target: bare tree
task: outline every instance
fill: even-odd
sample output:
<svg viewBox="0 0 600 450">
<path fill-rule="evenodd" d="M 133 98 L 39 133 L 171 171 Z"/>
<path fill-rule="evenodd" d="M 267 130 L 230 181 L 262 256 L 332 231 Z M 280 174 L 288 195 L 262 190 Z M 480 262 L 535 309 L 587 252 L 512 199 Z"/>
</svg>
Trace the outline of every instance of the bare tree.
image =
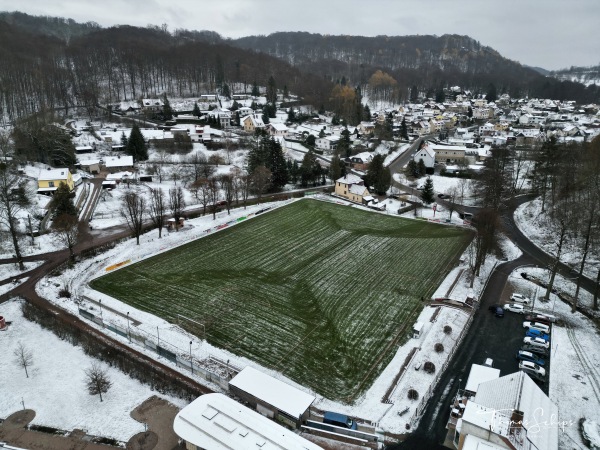
<svg viewBox="0 0 600 450">
<path fill-rule="evenodd" d="M 22 342 L 18 342 L 17 347 L 12 354 L 15 356 L 15 361 L 19 367 L 22 367 L 25 371 L 27 379 L 28 377 L 28 367 L 33 366 L 33 354 Z"/>
<path fill-rule="evenodd" d="M 155 189 L 153 188 L 150 189 L 150 200 L 149 204 L 148 211 L 150 218 L 153 223 L 158 229 L 160 239 L 162 236 L 162 228 L 163 228 L 166 215 L 166 201 L 164 191 L 160 187 Z"/>
<path fill-rule="evenodd" d="M 212 177 L 207 180 L 207 186 L 209 203 L 212 205 L 213 219 L 214 221 L 216 218 L 216 213 L 218 205 L 217 204 L 220 198 L 220 190 L 218 180 L 214 177 Z"/>
<path fill-rule="evenodd" d="M 209 200 L 209 196 L 208 181 L 206 178 L 200 178 L 192 183 L 192 189 L 195 191 L 197 200 L 201 201 L 203 208 L 203 215 L 207 214 L 206 213 L 206 208 Z"/>
<path fill-rule="evenodd" d="M 223 192 L 226 204 L 227 209 L 229 215 L 230 214 L 231 204 L 233 200 L 234 192 L 234 187 L 233 176 L 229 174 L 224 174 L 219 177 L 220 186 Z"/>
<path fill-rule="evenodd" d="M 98 363 L 94 362 L 89 368 L 85 370 L 86 380 L 86 384 L 88 391 L 90 395 L 99 395 L 101 403 L 103 401 L 102 396 L 103 393 L 106 394 L 112 385 L 107 373 Z"/>
<path fill-rule="evenodd" d="M 139 239 L 143 230 L 143 223 L 146 212 L 146 200 L 139 192 L 131 190 L 126 192 L 122 200 L 121 214 L 125 219 L 128 226 L 135 236 L 137 245 L 139 245 Z"/>
<path fill-rule="evenodd" d="M 75 216 L 65 213 L 57 217 L 53 222 L 53 228 L 55 231 L 55 240 L 61 244 L 68 248 L 72 262 L 75 256 L 74 253 L 74 246 L 77 244 L 79 236 L 78 220 Z"/>
<path fill-rule="evenodd" d="M 240 195 L 243 201 L 244 209 L 246 209 L 247 204 L 247 200 L 249 196 L 251 184 L 251 176 L 247 174 L 243 174 L 237 177 L 237 183 Z"/>
<path fill-rule="evenodd" d="M 169 208 L 174 219 L 176 223 L 176 230 L 179 229 L 178 225 L 179 221 L 182 216 L 183 211 L 185 207 L 185 200 L 183 190 L 180 186 L 176 188 L 169 189 Z"/>
<path fill-rule="evenodd" d="M 21 271 L 25 269 L 19 243 L 18 214 L 26 208 L 30 203 L 29 193 L 27 187 L 27 181 L 21 178 L 12 170 L 12 166 L 2 161 L 0 164 L 0 221 L 8 230 L 11 236 L 16 259 Z"/>
<path fill-rule="evenodd" d="M 446 207 L 448 211 L 449 217 L 450 222 L 453 214 L 457 209 L 458 204 L 457 206 L 458 189 L 455 187 L 451 187 L 447 192 L 449 197 L 446 203 Z"/>
<path fill-rule="evenodd" d="M 270 185 L 271 179 L 271 171 L 263 166 L 259 166 L 253 171 L 251 185 L 253 193 L 257 195 L 258 199 L 258 203 L 260 203 L 263 194 L 266 192 Z"/>
</svg>

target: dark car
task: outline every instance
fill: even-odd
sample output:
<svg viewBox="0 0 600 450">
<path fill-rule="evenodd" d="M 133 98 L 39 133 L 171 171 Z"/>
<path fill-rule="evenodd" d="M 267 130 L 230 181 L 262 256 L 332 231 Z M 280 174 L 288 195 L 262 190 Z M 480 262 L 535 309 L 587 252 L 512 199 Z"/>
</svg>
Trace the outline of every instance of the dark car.
<svg viewBox="0 0 600 450">
<path fill-rule="evenodd" d="M 442 193 L 440 193 L 439 195 L 438 193 L 438 198 L 442 199 L 447 197 L 446 196 L 446 195 Z"/>
<path fill-rule="evenodd" d="M 488 308 L 488 309 L 495 314 L 496 317 L 503 317 L 504 315 L 504 309 L 501 307 L 497 305 L 493 305 Z"/>
</svg>

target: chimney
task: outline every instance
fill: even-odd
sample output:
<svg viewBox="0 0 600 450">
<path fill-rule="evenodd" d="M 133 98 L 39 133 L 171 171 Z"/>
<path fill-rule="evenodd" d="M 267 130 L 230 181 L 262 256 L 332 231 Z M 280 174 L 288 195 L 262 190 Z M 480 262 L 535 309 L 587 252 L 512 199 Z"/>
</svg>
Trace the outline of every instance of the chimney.
<svg viewBox="0 0 600 450">
<path fill-rule="evenodd" d="M 509 430 L 509 434 L 520 434 L 521 430 L 522 430 L 523 426 L 524 413 L 516 409 L 512 411 L 510 419 Z"/>
</svg>

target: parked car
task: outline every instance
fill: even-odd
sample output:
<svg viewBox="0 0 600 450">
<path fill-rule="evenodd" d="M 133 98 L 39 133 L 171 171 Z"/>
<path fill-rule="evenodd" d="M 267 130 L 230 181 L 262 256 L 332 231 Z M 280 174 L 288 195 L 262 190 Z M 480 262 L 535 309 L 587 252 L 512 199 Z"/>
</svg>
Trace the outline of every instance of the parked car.
<svg viewBox="0 0 600 450">
<path fill-rule="evenodd" d="M 530 329 L 526 332 L 525 336 L 528 337 L 540 338 L 547 342 L 551 341 L 550 340 L 550 335 L 539 330 L 534 329 Z"/>
<path fill-rule="evenodd" d="M 488 308 L 488 309 L 495 314 L 496 317 L 504 317 L 504 309 L 498 305 L 493 305 Z"/>
<path fill-rule="evenodd" d="M 555 323 L 557 321 L 557 317 L 551 314 L 541 313 L 537 313 L 536 316 L 536 321 L 542 322 L 546 321 L 551 323 Z"/>
<path fill-rule="evenodd" d="M 523 322 L 523 328 L 534 329 L 539 330 L 545 333 L 549 333 L 550 329 L 550 326 L 540 322 L 531 321 L 527 321 Z"/>
<path fill-rule="evenodd" d="M 511 301 L 519 303 L 524 303 L 522 304 L 528 305 L 531 301 L 530 299 L 526 297 L 521 294 L 515 293 L 513 293 L 510 298 Z"/>
<path fill-rule="evenodd" d="M 334 412 L 324 412 L 323 423 L 333 425 L 339 427 L 355 430 L 357 429 L 357 425 L 355 421 L 346 415 Z"/>
<path fill-rule="evenodd" d="M 443 199 L 447 197 L 445 194 L 441 193 L 439 193 L 438 196 L 438 198 Z"/>
<path fill-rule="evenodd" d="M 539 337 L 525 336 L 522 343 L 527 344 L 532 346 L 543 347 L 541 348 L 549 349 L 549 345 L 550 346 L 549 342 Z"/>
<path fill-rule="evenodd" d="M 539 356 L 538 356 L 532 352 L 523 350 L 519 350 L 516 355 L 516 359 L 520 361 L 527 361 L 532 362 L 538 365 L 539 366 L 544 366 L 545 364 L 545 360 Z"/>
<path fill-rule="evenodd" d="M 521 314 L 524 314 L 524 309 L 523 305 L 517 304 L 505 304 L 504 307 L 504 309 L 509 311 Z"/>
<path fill-rule="evenodd" d="M 529 361 L 520 361 L 519 364 L 519 369 L 527 372 L 528 373 L 534 373 L 542 377 L 545 377 L 546 373 L 545 369 L 534 363 Z"/>
<path fill-rule="evenodd" d="M 547 358 L 549 355 L 549 349 L 541 346 L 528 344 L 524 344 L 521 349 L 523 351 L 531 352 L 531 353 Z"/>
<path fill-rule="evenodd" d="M 541 314 L 530 314 L 525 317 L 526 322 L 527 321 L 543 323 L 543 324 L 550 325 L 552 322 L 545 316 Z"/>
</svg>

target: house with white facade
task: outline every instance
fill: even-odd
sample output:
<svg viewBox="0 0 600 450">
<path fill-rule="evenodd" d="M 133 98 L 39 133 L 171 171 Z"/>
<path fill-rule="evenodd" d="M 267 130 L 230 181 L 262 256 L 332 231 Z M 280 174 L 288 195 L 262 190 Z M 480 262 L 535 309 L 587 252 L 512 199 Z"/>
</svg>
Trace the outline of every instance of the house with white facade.
<svg viewBox="0 0 600 450">
<path fill-rule="evenodd" d="M 421 159 L 427 168 L 433 168 L 435 164 L 435 151 L 429 145 L 425 145 L 419 150 L 414 154 L 413 159 L 417 164 Z"/>
</svg>

